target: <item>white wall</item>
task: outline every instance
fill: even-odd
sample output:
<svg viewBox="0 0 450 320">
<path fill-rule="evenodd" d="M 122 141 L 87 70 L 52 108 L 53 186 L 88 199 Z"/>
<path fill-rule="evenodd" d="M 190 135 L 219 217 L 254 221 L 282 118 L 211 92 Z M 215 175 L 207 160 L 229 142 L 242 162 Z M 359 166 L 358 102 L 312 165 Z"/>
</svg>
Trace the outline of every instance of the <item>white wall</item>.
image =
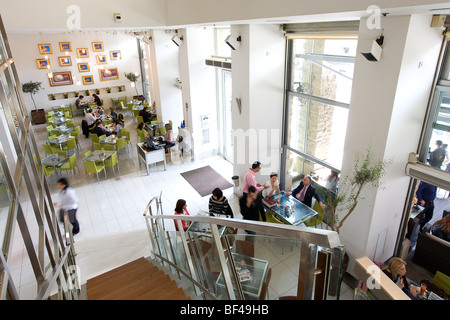
<svg viewBox="0 0 450 320">
<path fill-rule="evenodd" d="M 271 171 L 279 171 L 280 166 L 281 134 L 283 110 L 284 67 L 285 45 L 284 37 L 276 25 L 239 25 L 231 27 L 231 33 L 233 37 L 241 36 L 241 43 L 238 49 L 232 51 L 233 105 L 233 129 L 235 133 L 234 150 L 234 174 L 240 177 L 241 183 L 246 171 L 254 161 L 259 160 L 262 164 L 262 169 L 258 178 L 260 183 L 264 183 Z M 240 98 L 242 102 L 242 112 L 240 115 L 235 98 Z M 244 136 L 247 132 L 248 136 Z"/>
<path fill-rule="evenodd" d="M 182 95 L 181 90 L 175 86 L 176 78 L 180 78 L 179 48 L 172 42 L 173 32 L 168 32 L 161 30 L 153 30 L 152 46 L 154 46 L 154 56 L 152 58 L 153 72 L 156 72 L 157 76 L 156 78 L 158 83 L 155 87 L 158 92 L 155 94 L 156 106 L 158 113 L 158 120 L 162 121 L 166 123 L 172 119 L 174 126 L 174 134 L 183 119 L 182 100 Z"/>
<path fill-rule="evenodd" d="M 189 107 L 187 116 L 188 118 L 187 125 L 192 132 L 194 143 L 194 153 L 199 156 L 215 154 L 218 147 L 218 134 L 216 96 L 216 87 L 215 68 L 205 64 L 205 59 L 214 55 L 214 28 L 198 27 L 184 29 L 182 34 L 183 38 L 183 43 L 180 47 L 180 59 L 183 71 L 181 79 L 183 82 L 183 106 L 187 103 Z M 209 116 L 209 143 L 202 143 L 203 139 L 202 116 Z"/>
<path fill-rule="evenodd" d="M 417 150 L 418 144 L 442 39 L 440 28 L 430 28 L 431 16 L 400 16 L 383 18 L 382 23 L 384 30 L 383 54 L 379 62 L 369 62 L 358 52 L 366 52 L 372 41 L 380 35 L 380 30 L 371 30 L 367 28 L 365 19 L 361 20 L 352 92 L 343 160 L 342 177 L 347 176 L 353 167 L 355 154 L 359 152 L 364 154 L 366 147 L 371 143 L 375 159 L 392 159 L 393 163 L 388 168 L 387 175 L 382 179 L 385 189 L 375 190 L 370 185 L 365 188 L 362 195 L 364 199 L 345 223 L 340 234 L 342 241 L 345 245 L 351 258 L 364 256 L 383 261 L 392 256 L 395 245 L 410 178 L 405 175 L 404 167 L 409 153 Z M 419 69 L 419 62 L 423 62 L 423 66 Z M 348 270 L 352 273 L 352 263 Z"/>
<path fill-rule="evenodd" d="M 60 99 L 52 101 L 47 98 L 49 94 L 60 94 L 67 92 L 79 91 L 83 96 L 86 89 L 106 88 L 110 87 L 115 90 L 108 94 L 105 90 L 101 90 L 99 97 L 104 100 L 105 107 L 111 105 L 111 98 L 127 95 L 130 100 L 136 93 L 129 80 L 124 77 L 124 72 L 135 72 L 140 73 L 136 39 L 134 35 L 123 32 L 81 32 L 76 33 L 38 34 L 7 34 L 13 56 L 15 60 L 21 83 L 32 81 L 41 82 L 43 89 L 33 97 L 38 108 L 50 110 L 52 106 L 74 103 L 76 99 L 72 92 L 67 100 L 60 95 Z M 48 55 L 51 65 L 51 72 L 70 71 L 76 78 L 72 85 L 51 87 L 47 75 L 49 70 L 37 69 L 36 59 L 44 58 L 37 48 L 39 43 L 51 43 L 53 54 Z M 66 67 L 59 67 L 58 57 L 66 55 L 59 48 L 59 42 L 71 42 L 73 51 L 68 53 L 72 60 L 72 66 Z M 89 58 L 80 59 L 79 62 L 90 62 L 90 72 L 78 72 L 76 48 L 89 48 Z M 119 74 L 119 80 L 100 81 L 98 68 L 117 67 Z M 92 42 L 104 42 L 104 52 L 92 52 Z M 83 85 L 81 80 L 84 75 L 92 75 L 94 79 L 94 85 Z M 110 54 L 111 50 L 121 50 L 122 60 L 110 60 Z M 97 65 L 96 57 L 99 53 L 107 56 L 107 65 Z M 34 106 L 29 94 L 24 94 L 28 110 L 33 110 Z M 114 86 L 125 85 L 126 91 L 118 92 Z M 143 93 L 139 82 L 138 89 L 141 95 Z M 76 83 L 80 80 L 80 86 Z"/>
</svg>

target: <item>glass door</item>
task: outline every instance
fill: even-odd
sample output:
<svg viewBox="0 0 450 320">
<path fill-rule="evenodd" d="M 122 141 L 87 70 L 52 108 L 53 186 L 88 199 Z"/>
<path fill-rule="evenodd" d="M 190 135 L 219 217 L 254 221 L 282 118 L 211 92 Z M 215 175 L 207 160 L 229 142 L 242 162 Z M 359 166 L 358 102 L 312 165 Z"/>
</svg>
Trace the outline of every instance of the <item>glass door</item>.
<svg viewBox="0 0 450 320">
<path fill-rule="evenodd" d="M 225 159 L 231 162 L 233 161 L 233 143 L 232 120 L 232 72 L 228 70 L 222 70 L 222 90 L 223 122 L 222 129 L 223 127 L 223 154 Z"/>
</svg>

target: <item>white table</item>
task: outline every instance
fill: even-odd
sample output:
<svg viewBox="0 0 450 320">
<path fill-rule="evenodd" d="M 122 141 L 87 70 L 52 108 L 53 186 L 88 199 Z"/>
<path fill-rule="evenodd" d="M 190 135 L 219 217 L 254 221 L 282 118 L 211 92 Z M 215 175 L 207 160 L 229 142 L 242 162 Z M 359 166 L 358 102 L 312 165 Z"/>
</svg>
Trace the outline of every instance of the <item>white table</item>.
<svg viewBox="0 0 450 320">
<path fill-rule="evenodd" d="M 143 142 L 141 142 L 136 144 L 137 146 L 137 151 L 139 162 L 140 165 L 142 160 L 146 165 L 147 173 L 148 175 L 149 173 L 149 165 L 151 164 L 155 164 L 162 161 L 164 162 L 164 170 L 166 170 L 166 161 L 165 150 L 164 148 L 153 150 L 148 150 L 143 148 Z"/>
</svg>

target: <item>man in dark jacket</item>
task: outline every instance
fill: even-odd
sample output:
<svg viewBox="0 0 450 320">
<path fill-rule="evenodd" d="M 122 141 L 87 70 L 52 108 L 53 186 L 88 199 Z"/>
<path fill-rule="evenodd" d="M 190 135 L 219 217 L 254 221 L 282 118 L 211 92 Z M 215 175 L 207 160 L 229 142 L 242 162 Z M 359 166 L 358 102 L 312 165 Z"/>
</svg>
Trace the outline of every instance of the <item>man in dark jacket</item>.
<svg viewBox="0 0 450 320">
<path fill-rule="evenodd" d="M 258 192 L 254 186 L 250 186 L 248 189 L 248 193 L 242 196 L 239 201 L 240 208 L 241 214 L 244 220 L 248 220 L 259 221 L 261 216 L 262 221 L 266 221 L 266 217 L 264 207 L 261 200 L 258 196 Z M 250 234 L 255 234 L 252 231 L 246 230 Z"/>
<path fill-rule="evenodd" d="M 434 211 L 434 201 L 436 197 L 437 187 L 427 183 L 421 181 L 418 188 L 416 192 L 416 196 L 418 201 L 417 203 L 424 207 L 423 216 L 420 223 L 420 231 L 422 231 L 426 223 L 432 219 Z"/>
<path fill-rule="evenodd" d="M 443 144 L 441 140 L 436 140 L 436 149 L 430 153 L 430 155 L 428 159 L 428 163 L 432 166 L 440 169 L 445 158 L 445 150 L 442 146 Z"/>
<path fill-rule="evenodd" d="M 293 190 L 292 193 L 287 193 L 287 196 L 291 194 L 297 199 L 306 205 L 310 207 L 312 207 L 312 199 L 313 197 L 318 201 L 320 206 L 323 211 L 325 208 L 321 198 L 316 192 L 315 188 L 314 187 L 311 183 L 311 177 L 307 175 L 303 178 L 303 180 L 298 187 Z"/>
</svg>

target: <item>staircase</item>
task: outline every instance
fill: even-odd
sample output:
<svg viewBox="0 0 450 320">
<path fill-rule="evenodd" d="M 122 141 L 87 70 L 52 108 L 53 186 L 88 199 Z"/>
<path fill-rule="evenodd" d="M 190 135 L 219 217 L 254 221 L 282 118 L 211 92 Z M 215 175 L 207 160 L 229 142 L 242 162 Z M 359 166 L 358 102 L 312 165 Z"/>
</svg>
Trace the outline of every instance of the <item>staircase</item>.
<svg viewBox="0 0 450 320">
<path fill-rule="evenodd" d="M 95 277 L 87 280 L 87 296 L 88 300 L 191 300 L 179 286 L 170 277 L 157 267 L 143 257 L 138 259 L 117 268 Z"/>
</svg>

